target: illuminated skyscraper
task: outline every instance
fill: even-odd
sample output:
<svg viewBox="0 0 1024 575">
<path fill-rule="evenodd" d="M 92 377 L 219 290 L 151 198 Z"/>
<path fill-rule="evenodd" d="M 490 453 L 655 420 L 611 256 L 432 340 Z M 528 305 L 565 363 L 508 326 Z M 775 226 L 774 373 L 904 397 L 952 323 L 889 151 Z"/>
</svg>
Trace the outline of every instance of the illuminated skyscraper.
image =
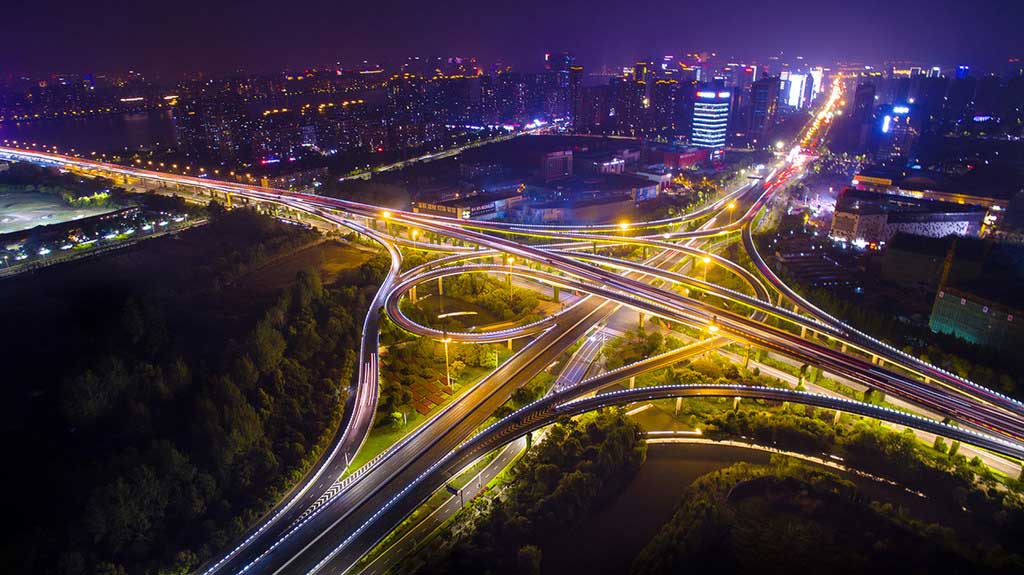
<svg viewBox="0 0 1024 575">
<path fill-rule="evenodd" d="M 581 111 L 581 106 L 583 70 L 583 66 L 574 65 L 569 68 L 568 101 L 568 109 L 572 126 L 576 128 Z"/>
<path fill-rule="evenodd" d="M 895 160 L 899 158 L 907 158 L 918 134 L 918 129 L 913 121 L 912 106 L 905 104 L 897 104 L 892 106 L 891 111 L 881 115 L 881 128 L 882 136 L 878 156 L 881 160 Z"/>
<path fill-rule="evenodd" d="M 731 92 L 724 90 L 714 90 L 706 89 L 697 92 L 693 107 L 693 114 L 691 128 L 691 142 L 694 146 L 711 150 L 712 155 L 717 155 L 725 148 L 730 109 L 731 97 Z"/>
<path fill-rule="evenodd" d="M 786 103 L 790 108 L 797 109 L 802 109 L 805 102 L 805 92 L 807 76 L 803 74 L 792 74 L 788 74 L 787 85 Z"/>
<path fill-rule="evenodd" d="M 571 52 L 545 53 L 545 71 L 542 76 L 543 102 L 543 112 L 552 118 L 559 118 L 564 119 L 570 117 L 572 108 L 571 97 L 572 70 L 575 66 L 575 57 Z"/>
</svg>

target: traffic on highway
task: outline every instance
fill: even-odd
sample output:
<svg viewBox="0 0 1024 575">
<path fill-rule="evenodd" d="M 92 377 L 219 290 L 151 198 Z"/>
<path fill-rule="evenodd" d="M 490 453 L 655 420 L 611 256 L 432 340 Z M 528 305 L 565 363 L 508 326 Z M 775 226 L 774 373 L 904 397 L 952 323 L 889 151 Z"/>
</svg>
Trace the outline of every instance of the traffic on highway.
<svg viewBox="0 0 1024 575">
<path fill-rule="evenodd" d="M 0 157 L 106 176 L 131 186 L 209 198 L 230 197 L 253 204 L 275 204 L 353 231 L 382 247 L 390 255 L 390 268 L 364 319 L 358 372 L 345 408 L 342 430 L 315 468 L 243 538 L 198 571 L 203 574 L 345 572 L 454 474 L 486 453 L 562 417 L 611 406 L 665 398 L 702 396 L 759 398 L 793 402 L 866 416 L 941 435 L 1016 459 L 1024 459 L 1024 404 L 916 358 L 848 325 L 816 307 L 773 272 L 753 241 L 753 230 L 777 194 L 801 174 L 819 142 L 842 92 L 839 81 L 794 145 L 759 182 L 742 184 L 711 204 L 688 214 L 643 222 L 624 222 L 596 225 L 532 225 L 464 220 L 397 210 L 316 195 L 114 165 L 61 154 L 14 147 L 0 147 Z M 379 333 L 383 313 L 404 330 L 423 337 L 478 344 L 524 339 L 526 343 L 504 363 L 420 427 L 358 469 L 348 469 L 373 424 L 379 388 Z M 848 399 L 795 390 L 733 385 L 680 385 L 602 392 L 607 386 L 665 366 L 736 341 L 796 359 L 943 416 L 955 424 Z M 511 395 L 620 306 L 707 334 L 694 343 L 560 389 L 481 430 L 485 423 Z M 445 331 L 418 323 L 402 311 L 402 303 L 418 285 L 468 273 L 514 276 L 581 294 L 575 302 L 537 321 L 496 330 Z M 752 269 L 695 244 L 739 234 Z M 749 294 L 706 281 L 707 266 L 717 266 L 744 282 Z M 402 272 L 402 247 L 441 253 L 440 257 Z M 605 248 L 625 245 L 650 250 L 651 256 L 637 262 L 604 253 Z M 449 243 L 422 243 L 411 230 L 449 239 Z M 714 296 L 707 299 L 674 286 Z M 701 224 L 694 229 L 681 229 L 687 223 Z"/>
</svg>

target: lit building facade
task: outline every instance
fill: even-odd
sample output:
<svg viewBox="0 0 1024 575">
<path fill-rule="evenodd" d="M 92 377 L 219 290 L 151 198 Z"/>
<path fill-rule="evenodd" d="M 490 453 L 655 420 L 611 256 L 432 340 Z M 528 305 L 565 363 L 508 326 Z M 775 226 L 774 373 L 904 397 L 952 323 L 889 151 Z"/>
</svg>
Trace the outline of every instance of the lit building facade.
<svg viewBox="0 0 1024 575">
<path fill-rule="evenodd" d="M 718 155 L 725 148 L 728 129 L 728 122 L 730 114 L 731 92 L 726 90 L 702 90 L 697 92 L 696 99 L 693 105 L 693 111 L 691 127 L 691 145 L 710 150 L 712 155 Z"/>
<path fill-rule="evenodd" d="M 1021 310 L 990 300 L 970 290 L 954 288 L 943 286 L 938 292 L 934 302 L 929 324 L 930 329 L 935 332 L 951 334 L 975 344 L 1017 351 L 1020 342 L 1024 340 L 1024 323 Z"/>
</svg>

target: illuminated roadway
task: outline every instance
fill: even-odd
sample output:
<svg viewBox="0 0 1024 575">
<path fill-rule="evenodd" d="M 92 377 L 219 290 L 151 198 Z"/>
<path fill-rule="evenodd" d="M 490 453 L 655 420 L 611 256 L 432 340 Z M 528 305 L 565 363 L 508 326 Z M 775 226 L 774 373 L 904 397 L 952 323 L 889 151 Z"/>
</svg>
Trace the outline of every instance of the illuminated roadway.
<svg viewBox="0 0 1024 575">
<path fill-rule="evenodd" d="M 610 311 L 610 300 L 671 321 L 698 327 L 712 327 L 723 336 L 789 355 L 986 430 L 998 437 L 841 399 L 770 388 L 695 386 L 641 389 L 599 396 L 524 413 L 537 418 L 501 429 L 501 442 L 534 424 L 545 425 L 555 417 L 608 405 L 668 396 L 716 395 L 778 399 L 834 408 L 898 423 L 953 438 L 1017 458 L 1023 456 L 1019 442 L 1024 435 L 1020 403 L 913 358 L 843 324 L 813 307 L 769 270 L 750 239 L 750 223 L 774 191 L 799 169 L 790 163 L 763 184 L 741 191 L 757 195 L 743 216 L 724 226 L 645 236 L 626 236 L 620 226 L 561 227 L 485 224 L 400 212 L 387 213 L 379 208 L 335 199 L 96 163 L 78 158 L 0 147 L 0 156 L 209 190 L 287 206 L 356 230 L 388 248 L 392 267 L 365 320 L 358 377 L 347 407 L 344 432 L 313 474 L 247 538 L 203 572 L 311 572 L 327 566 L 330 572 L 343 570 L 420 500 L 410 494 L 444 481 L 437 471 L 456 465 L 453 458 L 474 456 L 462 443 L 497 407 Z M 461 270 L 488 273 L 513 273 L 594 295 L 532 326 L 513 328 L 514 337 L 536 336 L 527 346 L 436 417 L 388 451 L 339 489 L 333 478 L 340 476 L 372 423 L 377 392 L 377 327 L 382 307 L 407 330 L 438 336 L 408 322 L 396 307 L 402 294 L 417 283 Z M 766 303 L 759 277 L 751 286 L 758 297 L 751 297 L 653 267 L 684 253 L 693 256 L 702 253 L 669 240 L 705 238 L 741 231 L 746 249 L 765 280 L 814 319 Z M 487 252 L 468 253 L 465 249 L 399 278 L 401 255 L 392 238 L 367 226 L 371 221 L 384 219 L 479 246 Z M 679 283 L 742 303 L 763 315 L 743 316 L 641 281 L 643 276 Z M 582 251 L 563 251 L 574 243 L 637 244 L 660 250 L 647 266 Z M 543 265 L 551 272 L 520 266 L 477 264 L 437 269 L 438 262 L 454 265 L 469 257 L 486 257 L 500 252 Z M 810 340 L 760 321 L 766 313 L 825 336 L 829 341 Z M 563 242 L 552 246 L 530 246 L 484 232 L 557 238 Z M 462 341 L 495 341 L 510 338 L 510 333 L 447 334 Z M 629 225 L 629 231 L 676 225 L 682 217 Z M 861 358 L 832 348 L 843 343 L 872 356 Z M 497 446 L 495 436 L 485 435 L 466 445 Z M 700 345 L 721 346 L 726 337 L 715 337 Z M 679 360 L 670 353 L 647 366 Z M 442 246 L 412 242 L 419 249 L 437 249 Z"/>
</svg>

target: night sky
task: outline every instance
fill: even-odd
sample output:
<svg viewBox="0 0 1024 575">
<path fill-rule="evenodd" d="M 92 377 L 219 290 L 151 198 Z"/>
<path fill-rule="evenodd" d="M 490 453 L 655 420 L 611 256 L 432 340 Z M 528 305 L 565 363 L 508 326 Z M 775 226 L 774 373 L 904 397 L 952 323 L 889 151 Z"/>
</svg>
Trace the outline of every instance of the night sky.
<svg viewBox="0 0 1024 575">
<path fill-rule="evenodd" d="M 237 68 L 265 71 L 333 64 L 356 66 L 360 61 L 391 62 L 409 55 L 476 55 L 486 64 L 498 59 L 526 69 L 537 69 L 544 51 L 573 50 L 589 69 L 624 64 L 636 58 L 705 49 L 740 58 L 764 56 L 783 51 L 825 63 L 838 59 L 866 61 L 909 59 L 944 65 L 966 63 L 979 67 L 995 66 L 1010 56 L 1024 56 L 1024 37 L 1019 30 L 1024 17 L 1024 0 L 821 0 L 759 1 L 747 0 L 559 0 L 477 1 L 369 0 L 365 1 L 197 0 L 152 1 L 6 0 L 0 8 L 0 75 L 66 72 L 115 72 L 133 69 L 152 75 L 171 76 L 199 71 L 220 72 Z"/>
</svg>

